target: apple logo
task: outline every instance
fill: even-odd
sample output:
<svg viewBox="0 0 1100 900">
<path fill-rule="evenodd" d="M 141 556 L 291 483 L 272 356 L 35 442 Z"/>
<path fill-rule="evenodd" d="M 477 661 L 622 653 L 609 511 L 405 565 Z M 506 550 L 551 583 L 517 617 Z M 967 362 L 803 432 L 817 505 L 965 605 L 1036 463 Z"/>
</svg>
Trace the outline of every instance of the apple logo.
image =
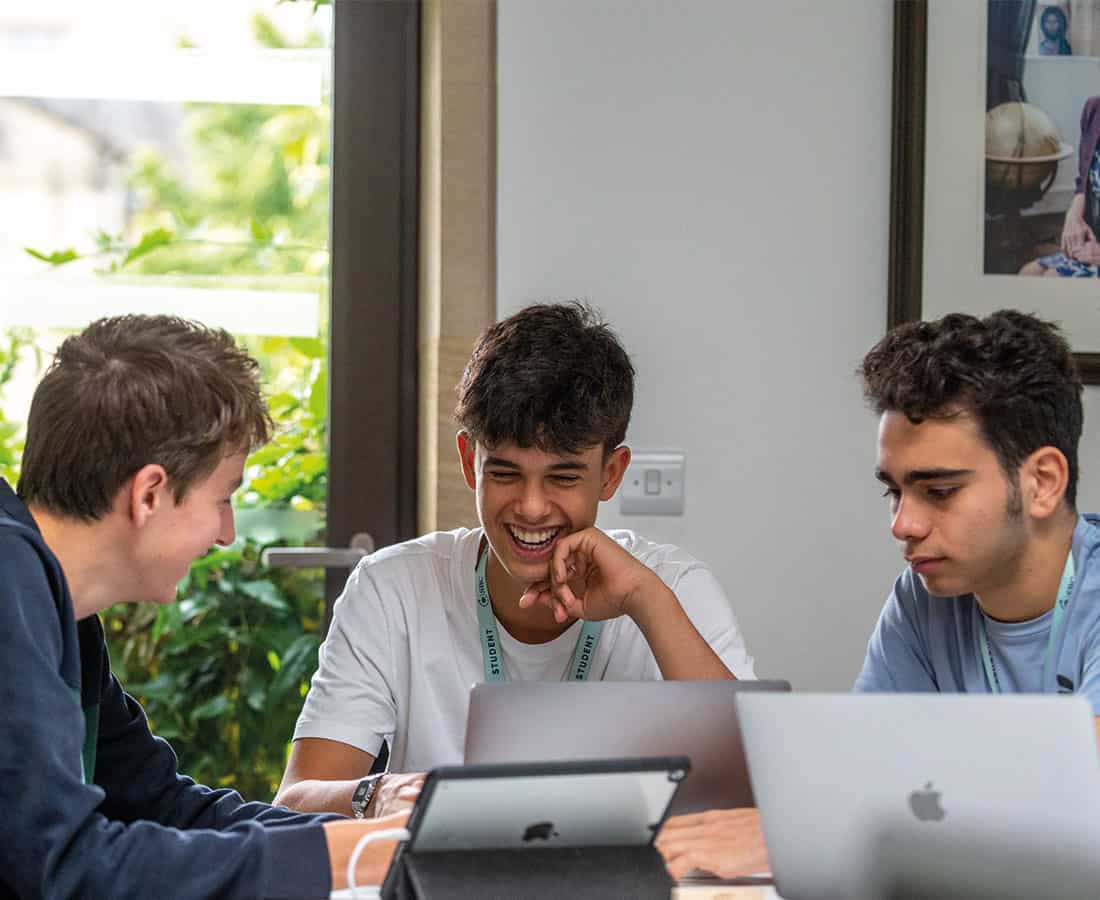
<svg viewBox="0 0 1100 900">
<path fill-rule="evenodd" d="M 558 833 L 554 829 L 554 823 L 550 822 L 538 822 L 527 826 L 522 838 L 523 842 L 529 842 L 539 840 L 547 841 L 552 837 L 557 837 Z"/>
<path fill-rule="evenodd" d="M 927 782 L 923 789 L 914 791 L 908 797 L 909 806 L 918 820 L 923 821 L 941 821 L 946 814 L 940 803 L 941 793 L 932 789 L 932 782 Z"/>
</svg>

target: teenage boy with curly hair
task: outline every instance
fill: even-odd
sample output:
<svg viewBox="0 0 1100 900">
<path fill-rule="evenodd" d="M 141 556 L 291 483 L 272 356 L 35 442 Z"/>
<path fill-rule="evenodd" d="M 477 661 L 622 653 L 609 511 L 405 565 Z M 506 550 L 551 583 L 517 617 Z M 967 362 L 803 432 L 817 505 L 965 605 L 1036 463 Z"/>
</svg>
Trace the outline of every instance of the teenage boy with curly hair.
<svg viewBox="0 0 1100 900">
<path fill-rule="evenodd" d="M 913 323 L 894 330 L 865 357 L 861 370 L 867 399 L 880 418 L 876 475 L 889 498 L 892 533 L 908 566 L 894 584 L 872 638 L 855 690 L 1083 694 L 1100 713 L 1100 518 L 1077 514 L 1078 445 L 1082 429 L 1082 385 L 1068 345 L 1054 325 L 1015 311 L 1000 311 L 983 319 L 955 314 L 933 323 Z"/>
<path fill-rule="evenodd" d="M 875 476 L 884 486 L 890 509 L 890 528 L 907 565 L 894 584 L 870 641 L 855 691 L 1083 694 L 1100 717 L 1100 516 L 1077 513 L 1078 446 L 1083 424 L 1082 385 L 1068 344 L 1055 325 L 1016 311 L 1000 311 L 983 318 L 954 313 L 937 321 L 907 323 L 892 330 L 866 355 L 859 370 L 868 404 L 880 418 Z M 745 811 L 712 811 L 664 832 L 658 842 L 675 875 L 698 866 L 727 876 L 768 868 L 757 819 Z"/>
<path fill-rule="evenodd" d="M 656 544 L 629 531 L 606 533 L 595 527 L 598 505 L 614 497 L 631 457 L 624 441 L 633 401 L 634 371 L 628 355 L 610 328 L 582 304 L 533 305 L 488 328 L 478 341 L 457 391 L 458 451 L 465 482 L 475 494 L 480 528 L 435 533 L 380 551 L 358 564 L 336 606 L 332 627 L 320 654 L 320 666 L 301 714 L 279 799 L 297 809 L 349 812 L 355 791 L 370 791 L 367 774 L 386 739 L 390 741 L 390 766 L 397 772 L 417 772 L 442 764 L 461 763 L 470 684 L 488 680 L 558 680 L 563 678 L 620 680 L 752 678 L 753 668 L 727 598 L 709 568 L 674 546 Z"/>
<path fill-rule="evenodd" d="M 404 821 L 401 815 L 367 824 L 305 815 L 243 799 L 234 791 L 209 789 L 178 773 L 176 757 L 169 744 L 151 733 L 144 712 L 112 674 L 98 612 L 117 602 L 170 603 L 191 562 L 211 547 L 235 540 L 231 495 L 241 483 L 246 453 L 266 441 L 271 425 L 259 388 L 257 364 L 226 333 L 168 316 L 125 316 L 100 320 L 64 341 L 33 396 L 17 493 L 0 478 L 0 859 L 0 897 L 305 898 L 327 896 L 332 885 L 341 886 L 352 847 L 364 832 Z M 358 873 L 361 881 L 380 881 L 393 848 L 378 844 Z"/>
</svg>

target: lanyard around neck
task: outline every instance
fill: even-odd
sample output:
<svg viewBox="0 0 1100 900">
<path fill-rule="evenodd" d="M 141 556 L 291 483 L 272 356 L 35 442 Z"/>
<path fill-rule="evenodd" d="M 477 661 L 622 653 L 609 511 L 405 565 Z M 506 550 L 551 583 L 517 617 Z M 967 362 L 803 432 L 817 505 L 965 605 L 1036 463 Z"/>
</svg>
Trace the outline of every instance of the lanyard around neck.
<svg viewBox="0 0 1100 900">
<path fill-rule="evenodd" d="M 1054 659 L 1058 637 L 1073 590 L 1075 577 L 1075 566 L 1071 549 L 1066 560 L 1053 610 L 1047 652 L 1044 663 L 1042 678 L 1042 685 L 1046 685 L 1048 675 L 1055 663 Z M 994 693 L 1001 693 L 1002 689 L 997 671 L 996 664 L 991 651 L 983 614 L 979 609 L 978 620 L 978 634 L 984 669 L 990 689 Z"/>
<path fill-rule="evenodd" d="M 507 680 L 503 668 L 502 650 L 495 616 L 492 607 L 486 576 L 488 553 L 487 546 L 480 555 L 475 572 L 475 587 L 480 638 L 482 646 L 485 677 L 487 682 L 499 682 Z M 584 621 L 583 626 L 566 673 L 567 680 L 584 681 L 588 680 L 604 623 L 595 621 Z"/>
</svg>

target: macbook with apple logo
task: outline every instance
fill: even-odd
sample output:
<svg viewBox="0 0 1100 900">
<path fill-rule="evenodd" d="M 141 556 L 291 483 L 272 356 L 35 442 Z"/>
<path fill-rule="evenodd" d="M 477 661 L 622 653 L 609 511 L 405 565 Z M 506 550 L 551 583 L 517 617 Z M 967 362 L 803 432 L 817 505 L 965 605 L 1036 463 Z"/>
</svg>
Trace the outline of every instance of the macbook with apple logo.
<svg viewBox="0 0 1100 900">
<path fill-rule="evenodd" d="M 830 900 L 873 896 L 869 885 L 882 835 L 890 834 L 896 846 L 926 846 L 931 841 L 965 844 L 979 837 L 1010 845 L 1024 841 L 1037 850 L 1089 849 L 1100 857 L 1100 761 L 1091 706 L 1083 697 L 1054 695 L 873 694 L 744 694 L 736 700 L 752 786 L 760 812 L 778 893 L 787 900 Z"/>
</svg>

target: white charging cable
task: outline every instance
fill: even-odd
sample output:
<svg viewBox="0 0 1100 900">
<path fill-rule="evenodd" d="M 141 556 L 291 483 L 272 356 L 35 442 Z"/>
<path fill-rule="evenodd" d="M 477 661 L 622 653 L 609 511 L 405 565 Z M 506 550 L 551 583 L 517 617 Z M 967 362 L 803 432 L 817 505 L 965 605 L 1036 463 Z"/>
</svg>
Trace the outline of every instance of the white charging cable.
<svg viewBox="0 0 1100 900">
<path fill-rule="evenodd" d="M 355 875 L 359 858 L 367 846 L 376 840 L 394 840 L 403 841 L 411 838 L 408 830 L 402 827 L 370 832 L 362 836 L 358 841 L 353 850 L 347 866 L 347 881 L 353 900 L 359 900 Z"/>
</svg>

